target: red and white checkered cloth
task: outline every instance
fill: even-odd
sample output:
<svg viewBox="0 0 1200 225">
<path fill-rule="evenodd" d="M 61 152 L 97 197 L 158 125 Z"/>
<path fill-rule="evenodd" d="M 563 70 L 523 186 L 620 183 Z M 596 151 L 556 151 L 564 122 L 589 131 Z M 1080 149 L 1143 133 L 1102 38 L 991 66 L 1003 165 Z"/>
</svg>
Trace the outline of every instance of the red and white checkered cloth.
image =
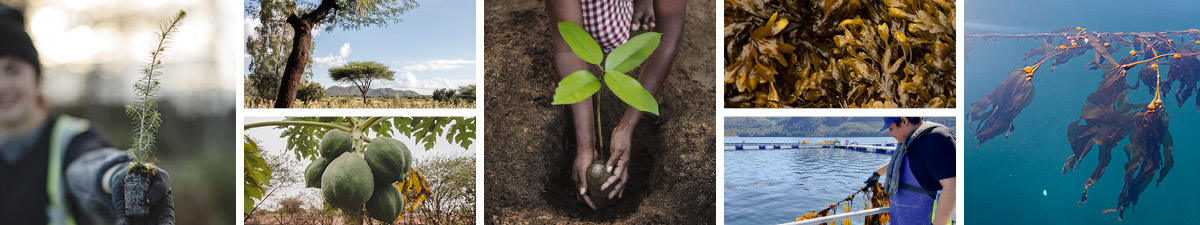
<svg viewBox="0 0 1200 225">
<path fill-rule="evenodd" d="M 584 24 L 582 26 L 598 43 L 603 50 L 607 53 L 616 47 L 622 44 L 629 39 L 629 28 L 631 21 L 633 11 L 632 0 L 580 0 L 581 4 L 583 20 Z"/>
</svg>

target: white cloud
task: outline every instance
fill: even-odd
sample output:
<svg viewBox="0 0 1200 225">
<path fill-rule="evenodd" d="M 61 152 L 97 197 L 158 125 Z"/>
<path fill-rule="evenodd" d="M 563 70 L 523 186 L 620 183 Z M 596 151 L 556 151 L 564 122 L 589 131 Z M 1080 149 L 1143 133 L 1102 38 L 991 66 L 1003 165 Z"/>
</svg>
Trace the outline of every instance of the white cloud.
<svg viewBox="0 0 1200 225">
<path fill-rule="evenodd" d="M 400 70 L 409 71 L 414 71 L 416 72 L 425 71 L 446 70 L 460 68 L 470 64 L 474 64 L 474 61 L 458 59 L 452 60 L 432 60 L 421 62 L 415 62 L 415 64 L 405 66 Z"/>
<path fill-rule="evenodd" d="M 334 55 L 331 53 L 325 57 L 314 57 L 312 60 L 315 66 L 331 67 L 336 66 L 341 66 L 347 63 L 346 59 L 350 54 L 352 52 L 351 48 L 350 43 L 344 43 L 337 53 L 340 55 Z"/>
<path fill-rule="evenodd" d="M 351 52 L 350 45 L 349 43 L 345 43 L 339 50 L 339 54 L 343 56 L 348 56 Z"/>
<path fill-rule="evenodd" d="M 389 87 L 401 90 L 411 90 L 424 95 L 430 95 L 435 89 L 448 88 L 453 89 L 462 86 L 468 85 L 472 83 L 471 81 L 457 81 L 444 78 L 433 78 L 425 80 L 418 79 L 411 71 L 398 71 L 394 78 L 395 82 L 390 82 L 384 83 L 384 87 Z"/>
<path fill-rule="evenodd" d="M 255 34 L 254 29 L 261 25 L 261 23 L 258 19 L 258 18 L 247 15 L 248 16 L 244 16 L 244 38 L 247 40 Z"/>
</svg>

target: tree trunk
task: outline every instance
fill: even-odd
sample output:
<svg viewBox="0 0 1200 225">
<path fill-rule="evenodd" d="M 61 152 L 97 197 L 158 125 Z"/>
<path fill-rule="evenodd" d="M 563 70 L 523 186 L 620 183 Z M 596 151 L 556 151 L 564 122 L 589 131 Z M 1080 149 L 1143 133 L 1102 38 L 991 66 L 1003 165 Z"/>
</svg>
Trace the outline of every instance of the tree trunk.
<svg viewBox="0 0 1200 225">
<path fill-rule="evenodd" d="M 321 4 L 312 12 L 299 16 L 294 14 L 289 16 L 286 21 L 293 29 L 294 33 L 292 49 L 288 57 L 274 106 L 276 108 L 291 108 L 296 98 L 305 67 L 309 62 L 312 45 L 312 29 L 324 19 L 331 10 L 341 8 L 336 5 L 336 0 L 322 0 Z"/>
<path fill-rule="evenodd" d="M 343 214 L 344 212 L 343 223 L 346 225 L 361 225 L 363 224 L 364 216 L 364 212 L 361 210 L 349 211 L 345 211 L 344 209 Z"/>
</svg>

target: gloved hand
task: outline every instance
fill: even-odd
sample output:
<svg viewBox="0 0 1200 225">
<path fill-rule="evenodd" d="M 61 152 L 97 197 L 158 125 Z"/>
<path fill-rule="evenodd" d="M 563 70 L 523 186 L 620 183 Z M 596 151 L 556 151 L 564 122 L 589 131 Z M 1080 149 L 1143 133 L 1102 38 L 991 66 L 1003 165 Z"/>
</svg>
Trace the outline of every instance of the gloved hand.
<svg viewBox="0 0 1200 225">
<path fill-rule="evenodd" d="M 146 216 L 139 218 L 128 216 L 126 212 L 124 179 L 117 179 L 123 182 L 113 182 L 111 187 L 112 193 L 112 203 L 116 212 L 117 218 L 116 225 L 141 225 L 146 224 L 175 225 L 173 201 L 171 196 L 170 179 L 169 174 L 160 168 L 156 168 L 155 176 L 149 178 L 149 187 L 145 196 L 145 200 L 149 202 L 147 205 L 149 212 Z M 122 177 L 125 175 L 124 168 L 117 172 Z"/>
<path fill-rule="evenodd" d="M 861 190 L 865 190 L 870 187 L 874 187 L 878 182 L 879 179 L 881 175 L 877 172 L 873 172 L 871 176 L 865 181 L 865 186 Z"/>
</svg>

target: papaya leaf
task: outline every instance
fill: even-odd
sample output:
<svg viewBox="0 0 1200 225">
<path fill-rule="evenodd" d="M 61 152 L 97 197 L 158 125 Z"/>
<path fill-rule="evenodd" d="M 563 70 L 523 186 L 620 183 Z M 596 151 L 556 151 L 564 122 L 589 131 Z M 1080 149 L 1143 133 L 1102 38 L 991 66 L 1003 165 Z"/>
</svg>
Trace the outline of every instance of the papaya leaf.
<svg viewBox="0 0 1200 225">
<path fill-rule="evenodd" d="M 396 187 L 400 189 L 402 195 L 405 197 L 407 206 L 405 207 L 405 211 L 412 211 L 420 205 L 425 199 L 425 197 L 433 195 L 429 187 L 429 184 L 421 174 L 420 172 L 415 169 L 411 169 L 406 179 L 396 185 Z"/>
<path fill-rule="evenodd" d="M 560 33 L 564 40 L 569 46 L 575 54 L 579 56 L 582 60 L 595 65 L 599 65 L 603 57 L 603 53 L 598 44 L 585 30 L 574 23 L 569 21 L 558 22 L 558 28 Z"/>
<path fill-rule="evenodd" d="M 618 71 L 612 70 L 608 70 L 605 74 L 604 81 L 617 96 L 624 102 L 637 109 L 658 115 L 659 114 L 657 101 L 654 98 L 637 80 Z"/>
<path fill-rule="evenodd" d="M 584 100 L 595 94 L 600 88 L 601 84 L 596 77 L 586 70 L 581 70 L 573 73 L 562 79 L 555 91 L 553 106 L 554 105 L 573 104 Z"/>
<path fill-rule="evenodd" d="M 647 58 L 651 55 L 660 43 L 662 34 L 654 32 L 647 32 L 631 38 L 621 45 L 612 50 L 607 57 L 604 67 L 609 70 L 615 70 L 624 73 L 629 71 L 641 64 Z"/>
</svg>

